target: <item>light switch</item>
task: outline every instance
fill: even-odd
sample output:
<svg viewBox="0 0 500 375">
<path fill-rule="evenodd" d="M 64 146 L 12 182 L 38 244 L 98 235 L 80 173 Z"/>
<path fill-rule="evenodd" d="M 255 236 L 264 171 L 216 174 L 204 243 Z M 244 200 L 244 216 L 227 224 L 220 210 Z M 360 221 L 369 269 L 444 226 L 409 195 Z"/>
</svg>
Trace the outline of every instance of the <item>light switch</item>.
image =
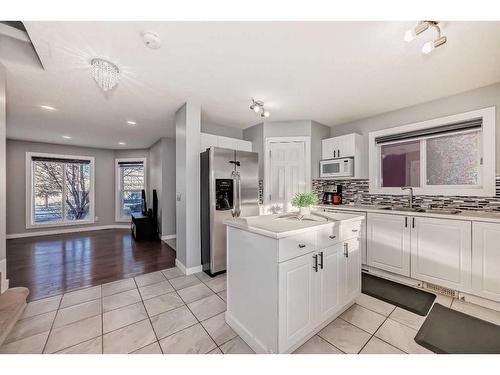
<svg viewBox="0 0 500 375">
<path fill-rule="evenodd" d="M 176 194 L 176 199 L 177 201 L 181 201 L 182 199 L 182 195 L 179 193 Z"/>
</svg>

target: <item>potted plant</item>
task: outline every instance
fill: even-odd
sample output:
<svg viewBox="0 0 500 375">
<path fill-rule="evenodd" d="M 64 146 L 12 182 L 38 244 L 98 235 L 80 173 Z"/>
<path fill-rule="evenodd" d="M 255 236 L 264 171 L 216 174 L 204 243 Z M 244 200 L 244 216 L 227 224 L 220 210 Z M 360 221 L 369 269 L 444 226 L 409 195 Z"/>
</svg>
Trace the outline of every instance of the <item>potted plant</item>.
<svg viewBox="0 0 500 375">
<path fill-rule="evenodd" d="M 318 196 L 313 192 L 308 192 L 304 193 L 296 193 L 292 200 L 292 206 L 299 208 L 299 212 L 301 216 L 309 215 L 311 206 L 318 204 Z"/>
</svg>

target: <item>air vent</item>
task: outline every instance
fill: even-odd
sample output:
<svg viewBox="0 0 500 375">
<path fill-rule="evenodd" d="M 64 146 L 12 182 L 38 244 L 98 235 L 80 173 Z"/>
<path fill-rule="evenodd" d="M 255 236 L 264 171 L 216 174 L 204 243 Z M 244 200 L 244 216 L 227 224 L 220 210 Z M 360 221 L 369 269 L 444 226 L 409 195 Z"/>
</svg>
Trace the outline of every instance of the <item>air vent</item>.
<svg viewBox="0 0 500 375">
<path fill-rule="evenodd" d="M 425 282 L 423 285 L 424 289 L 438 293 L 443 295 L 446 296 L 454 298 L 458 298 L 458 292 L 452 289 L 447 288 L 437 285 L 431 283 Z"/>
</svg>

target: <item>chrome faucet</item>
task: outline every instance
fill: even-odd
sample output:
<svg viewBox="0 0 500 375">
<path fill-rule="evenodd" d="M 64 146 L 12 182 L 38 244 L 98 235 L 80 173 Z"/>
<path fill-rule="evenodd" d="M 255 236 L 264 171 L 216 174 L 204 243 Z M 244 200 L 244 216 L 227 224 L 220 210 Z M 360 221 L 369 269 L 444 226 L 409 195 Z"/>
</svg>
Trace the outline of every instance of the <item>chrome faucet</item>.
<svg viewBox="0 0 500 375">
<path fill-rule="evenodd" d="M 407 187 L 401 187 L 402 190 L 409 190 L 409 207 L 410 209 L 413 208 L 413 196 L 414 198 L 413 191 L 413 187 L 409 187 L 405 186 Z"/>
</svg>

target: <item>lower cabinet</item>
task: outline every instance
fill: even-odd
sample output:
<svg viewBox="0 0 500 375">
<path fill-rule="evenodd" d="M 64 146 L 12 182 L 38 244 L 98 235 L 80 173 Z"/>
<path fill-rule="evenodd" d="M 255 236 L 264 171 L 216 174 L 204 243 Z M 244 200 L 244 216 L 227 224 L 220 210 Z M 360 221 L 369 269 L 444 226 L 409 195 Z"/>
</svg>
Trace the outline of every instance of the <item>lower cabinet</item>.
<svg viewBox="0 0 500 375">
<path fill-rule="evenodd" d="M 410 275 L 410 232 L 411 228 L 408 224 L 409 218 L 406 216 L 389 214 L 367 213 L 367 220 L 366 236 L 367 240 L 367 265 L 394 273 L 409 277 Z"/>
<path fill-rule="evenodd" d="M 285 351 L 296 344 L 318 326 L 332 317 L 344 306 L 359 296 L 361 287 L 361 256 L 359 246 L 359 240 L 355 238 L 348 241 L 283 262 L 279 264 L 279 288 L 280 292 L 279 301 L 279 341 L 280 353 Z"/>
<path fill-rule="evenodd" d="M 472 248 L 472 293 L 488 299 L 500 302 L 500 224 L 490 223 L 474 222 L 472 228 L 473 237 Z"/>
<path fill-rule="evenodd" d="M 416 279 L 425 281 L 449 288 L 466 292 L 470 291 L 471 283 L 471 222 L 467 221 L 420 217 L 412 217 L 411 244 L 411 277 Z"/>
</svg>

